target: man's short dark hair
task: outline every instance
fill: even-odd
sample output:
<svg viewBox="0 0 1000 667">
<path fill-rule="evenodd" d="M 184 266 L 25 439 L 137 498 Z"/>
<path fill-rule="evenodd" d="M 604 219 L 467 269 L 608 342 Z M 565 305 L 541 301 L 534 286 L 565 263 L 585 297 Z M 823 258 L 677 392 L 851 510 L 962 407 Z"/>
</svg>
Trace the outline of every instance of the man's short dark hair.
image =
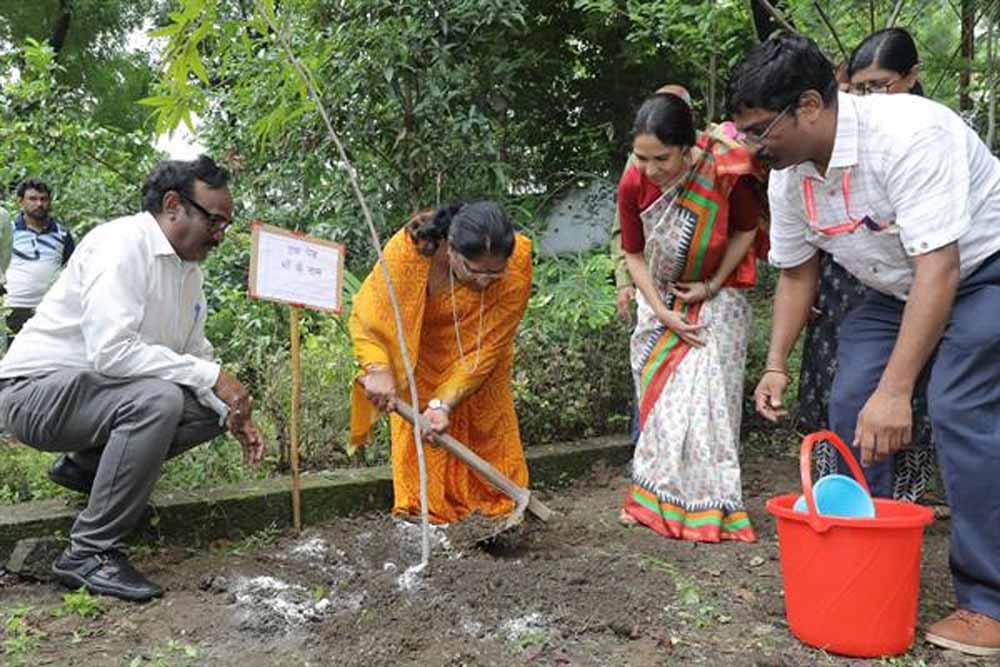
<svg viewBox="0 0 1000 667">
<path fill-rule="evenodd" d="M 17 199 L 22 199 L 28 190 L 34 190 L 38 192 L 43 192 L 51 198 L 51 190 L 47 184 L 40 180 L 35 178 L 26 178 L 17 185 L 16 192 Z"/>
<path fill-rule="evenodd" d="M 230 177 L 227 170 L 219 166 L 209 157 L 202 155 L 193 161 L 163 160 L 156 164 L 142 186 L 142 209 L 154 215 L 161 212 L 163 196 L 169 191 L 174 191 L 189 198 L 193 197 L 194 180 L 203 181 L 211 190 L 227 186 Z"/>
<path fill-rule="evenodd" d="M 734 69 L 728 86 L 727 107 L 730 116 L 745 109 L 756 108 L 779 112 L 796 103 L 800 96 L 808 90 L 815 90 L 820 93 L 825 105 L 834 100 L 837 92 L 837 85 L 833 66 L 812 39 L 797 34 L 781 33 L 754 47 Z"/>
</svg>

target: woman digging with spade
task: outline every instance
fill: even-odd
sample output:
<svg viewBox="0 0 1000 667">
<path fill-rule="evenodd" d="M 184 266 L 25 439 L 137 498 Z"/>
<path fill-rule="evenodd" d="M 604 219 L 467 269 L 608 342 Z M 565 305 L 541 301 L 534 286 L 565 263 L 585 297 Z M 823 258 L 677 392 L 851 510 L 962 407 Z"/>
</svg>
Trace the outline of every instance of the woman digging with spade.
<svg viewBox="0 0 1000 667">
<path fill-rule="evenodd" d="M 498 203 L 485 201 L 451 206 L 418 214 L 385 245 L 384 256 L 401 309 L 407 352 L 414 361 L 420 412 L 435 432 L 446 432 L 463 442 L 520 487 L 528 486 L 528 472 L 520 439 L 511 386 L 513 340 L 531 294 L 531 240 L 514 232 L 510 218 Z M 352 394 L 351 447 L 359 447 L 370 439 L 371 428 L 381 412 L 392 411 L 398 389 L 407 386 L 382 267 L 375 266 L 355 296 L 349 326 L 357 358 L 363 370 Z M 453 523 L 476 511 L 488 518 L 510 514 L 515 502 L 482 479 L 468 466 L 441 448 L 426 448 L 428 512 L 432 523 Z M 411 425 L 398 415 L 391 414 L 391 444 L 395 514 L 415 518 L 420 512 L 417 454 Z"/>
</svg>

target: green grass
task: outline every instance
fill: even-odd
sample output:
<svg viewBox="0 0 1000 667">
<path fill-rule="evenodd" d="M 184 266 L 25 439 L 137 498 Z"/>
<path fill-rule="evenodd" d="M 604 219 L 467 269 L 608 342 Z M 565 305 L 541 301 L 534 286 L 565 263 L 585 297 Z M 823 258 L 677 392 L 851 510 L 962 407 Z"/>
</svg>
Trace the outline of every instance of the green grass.
<svg viewBox="0 0 1000 667">
<path fill-rule="evenodd" d="M 166 463 L 157 488 L 161 490 L 187 490 L 210 487 L 264 477 L 270 472 L 267 463 L 255 471 L 243 466 L 241 448 L 237 442 L 227 437 L 220 437 L 210 443 L 199 446 Z M 10 441 L 0 441 L 0 505 L 53 498 L 80 499 L 81 495 L 58 486 L 49 481 L 45 473 L 58 454 L 44 452 Z"/>
<path fill-rule="evenodd" d="M 12 667 L 30 664 L 28 660 L 34 651 L 48 635 L 32 626 L 30 617 L 33 611 L 32 607 L 24 605 L 5 611 L 2 618 L 3 639 L 0 645 L 2 652 L 9 662 L 4 662 Z"/>
<path fill-rule="evenodd" d="M 273 544 L 282 535 L 282 530 L 272 523 L 271 525 L 247 536 L 243 539 L 226 547 L 224 551 L 225 555 L 236 556 L 240 556 L 257 551 Z"/>
<path fill-rule="evenodd" d="M 175 640 L 170 638 L 166 643 L 148 652 L 136 656 L 128 663 L 128 667 L 192 667 L 197 664 L 203 664 L 199 659 L 200 652 L 196 646 Z"/>
<path fill-rule="evenodd" d="M 38 451 L 28 447 L 6 441 L 0 441 L 0 504 L 9 504 L 31 500 L 59 497 L 71 497 L 77 495 L 50 482 L 45 473 L 57 455 Z"/>
<path fill-rule="evenodd" d="M 99 598 L 92 596 L 86 588 L 82 588 L 76 591 L 63 594 L 62 598 L 63 602 L 59 607 L 53 610 L 53 616 L 58 617 L 70 615 L 75 615 L 85 618 L 95 618 L 101 615 L 104 611 L 103 603 Z"/>
</svg>

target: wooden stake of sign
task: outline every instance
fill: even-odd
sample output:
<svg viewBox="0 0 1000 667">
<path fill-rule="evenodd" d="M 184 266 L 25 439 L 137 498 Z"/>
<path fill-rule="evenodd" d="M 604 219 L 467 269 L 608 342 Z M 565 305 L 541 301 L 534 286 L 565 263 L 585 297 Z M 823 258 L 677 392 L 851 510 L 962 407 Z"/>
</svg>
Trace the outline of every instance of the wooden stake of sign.
<svg viewBox="0 0 1000 667">
<path fill-rule="evenodd" d="M 301 387 L 299 313 L 299 307 L 292 305 L 290 310 L 291 359 L 292 373 L 291 417 L 290 432 L 290 457 L 292 472 L 292 492 L 293 524 L 296 531 L 300 532 L 302 528 L 301 519 L 301 492 L 299 472 L 299 430 Z"/>
<path fill-rule="evenodd" d="M 292 504 L 293 524 L 296 531 L 302 531 L 302 509 L 299 465 L 301 381 L 300 328 L 300 312 L 303 307 L 338 314 L 341 310 L 341 296 L 345 250 L 343 245 L 255 222 L 252 228 L 252 245 L 248 294 L 252 297 L 285 303 L 290 306 L 290 339 L 292 382 L 289 455 L 292 477 Z"/>
</svg>

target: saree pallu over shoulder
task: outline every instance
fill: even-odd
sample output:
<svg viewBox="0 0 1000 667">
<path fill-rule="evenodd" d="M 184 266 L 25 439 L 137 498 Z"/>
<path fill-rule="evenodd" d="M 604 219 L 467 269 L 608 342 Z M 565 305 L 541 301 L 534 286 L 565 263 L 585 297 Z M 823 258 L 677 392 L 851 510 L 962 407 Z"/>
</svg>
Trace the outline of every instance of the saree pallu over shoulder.
<svg viewBox="0 0 1000 667">
<path fill-rule="evenodd" d="M 363 368 L 373 363 L 392 368 L 397 387 L 406 387 L 408 384 L 399 348 L 392 305 L 381 261 L 374 267 L 354 297 L 348 325 L 357 359 Z M 404 326 L 404 338 L 410 359 L 415 367 L 420 338 L 420 327 L 426 302 L 426 289 L 432 258 L 420 254 L 404 229 L 397 232 L 388 242 L 383 251 L 384 262 L 392 279 Z M 370 440 L 371 429 L 380 414 L 368 400 L 356 381 L 352 385 L 350 446 L 357 447 Z"/>
<path fill-rule="evenodd" d="M 725 287 L 752 287 L 756 282 L 756 259 L 766 259 L 767 239 L 766 192 L 764 188 L 767 170 L 726 132 L 725 125 L 712 125 L 698 135 L 694 151 L 695 161 L 690 178 L 683 184 L 677 194 L 676 207 L 688 216 L 687 233 L 680 236 L 680 250 L 687 260 L 670 279 L 674 280 L 695 281 L 709 279 L 720 265 L 729 236 L 730 195 L 740 179 L 747 178 L 754 184 L 761 212 L 754 251 L 748 254 L 727 279 Z"/>
<path fill-rule="evenodd" d="M 733 122 L 726 121 L 718 124 L 710 124 L 703 133 L 706 144 L 710 144 L 721 172 L 735 174 L 738 179 L 745 176 L 749 177 L 759 204 L 758 229 L 753 248 L 752 257 L 766 262 L 769 250 L 769 214 L 767 188 L 768 169 L 751 155 L 735 138 L 740 134 Z M 734 273 L 736 286 L 752 286 L 756 280 L 755 265 L 751 265 L 752 273 L 742 265 Z"/>
</svg>

